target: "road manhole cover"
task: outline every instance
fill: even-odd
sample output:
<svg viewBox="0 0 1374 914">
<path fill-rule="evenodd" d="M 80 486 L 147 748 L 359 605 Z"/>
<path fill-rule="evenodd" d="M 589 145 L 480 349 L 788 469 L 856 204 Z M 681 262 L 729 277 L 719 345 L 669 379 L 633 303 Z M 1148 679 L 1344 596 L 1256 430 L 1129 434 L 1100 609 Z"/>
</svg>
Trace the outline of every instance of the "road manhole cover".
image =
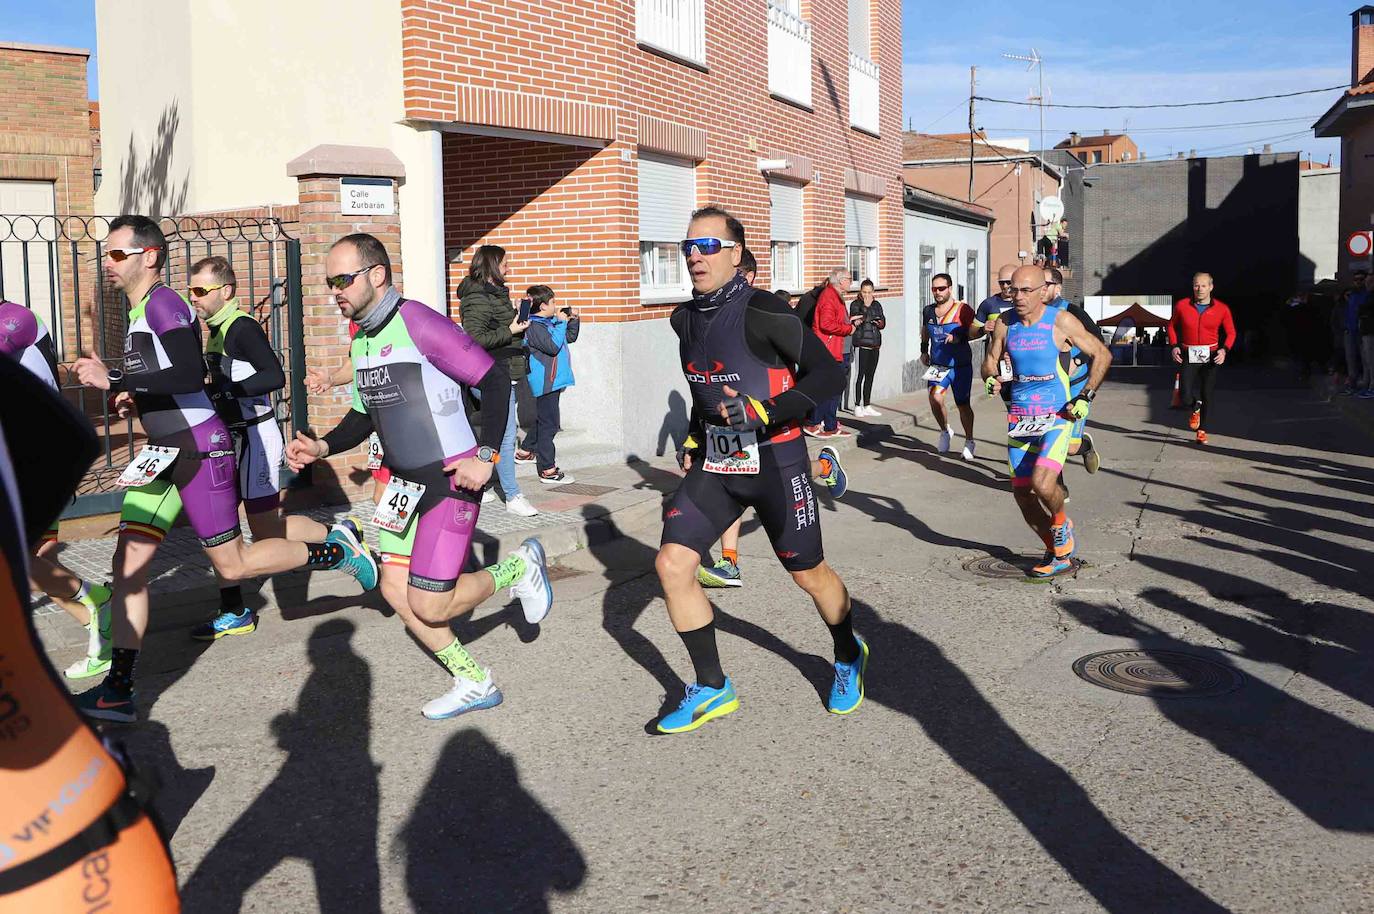
<svg viewBox="0 0 1374 914">
<path fill-rule="evenodd" d="M 1098 686 L 1120 692 L 1157 698 L 1201 698 L 1221 696 L 1236 690 L 1245 681 L 1242 673 L 1226 665 L 1200 656 L 1180 652 L 1155 650 L 1117 650 L 1090 654 L 1075 661 L 1072 668 L 1075 674 L 1085 681 Z"/>
<path fill-rule="evenodd" d="M 1017 557 L 1017 564 L 1005 559 L 992 556 L 983 556 L 965 561 L 962 566 L 965 570 L 981 577 L 997 579 L 1020 579 L 1026 577 L 1026 570 L 1033 564 L 1034 559 L 1027 557 Z"/>
<path fill-rule="evenodd" d="M 569 483 L 551 487 L 550 491 L 563 494 L 596 497 L 616 491 L 615 487 L 604 486 L 580 483 Z"/>
</svg>

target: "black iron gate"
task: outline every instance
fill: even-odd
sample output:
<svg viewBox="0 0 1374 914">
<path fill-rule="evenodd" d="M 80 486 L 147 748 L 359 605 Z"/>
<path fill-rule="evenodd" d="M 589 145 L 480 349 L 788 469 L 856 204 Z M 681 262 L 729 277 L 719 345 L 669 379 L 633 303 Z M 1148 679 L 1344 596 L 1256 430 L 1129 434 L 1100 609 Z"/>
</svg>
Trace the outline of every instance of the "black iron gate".
<svg viewBox="0 0 1374 914">
<path fill-rule="evenodd" d="M 114 483 L 144 437 L 136 418 L 121 420 L 110 411 L 107 396 L 79 385 L 67 369 L 77 357 L 90 353 L 116 366 L 122 357 L 128 309 L 124 295 L 103 280 L 104 243 L 112 217 L 57 215 L 0 215 L 0 298 L 28 306 L 52 332 L 60 364 L 59 380 L 65 396 L 92 421 L 102 440 L 102 455 L 83 480 L 74 503 L 64 516 L 82 516 L 118 510 L 122 492 Z M 288 389 L 273 396 L 278 420 L 287 436 L 306 426 L 303 340 L 300 243 L 277 218 L 166 217 L 159 221 L 169 243 L 163 281 L 185 296 L 194 262 L 215 254 L 228 258 L 238 277 L 237 297 L 242 307 L 261 323 L 288 376 Z"/>
</svg>

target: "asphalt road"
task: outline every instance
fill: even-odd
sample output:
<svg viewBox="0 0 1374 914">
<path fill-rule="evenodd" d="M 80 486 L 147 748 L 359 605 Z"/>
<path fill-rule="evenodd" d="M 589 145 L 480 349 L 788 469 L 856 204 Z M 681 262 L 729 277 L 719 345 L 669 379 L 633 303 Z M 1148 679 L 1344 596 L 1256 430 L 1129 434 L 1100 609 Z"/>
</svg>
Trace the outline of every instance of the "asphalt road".
<svg viewBox="0 0 1374 914">
<path fill-rule="evenodd" d="M 556 609 L 539 630 L 526 627 L 516 606 L 487 605 L 456 628 L 506 692 L 503 706 L 439 724 L 422 720 L 418 708 L 447 685 L 394 618 L 330 592 L 329 575 L 269 606 L 260 632 L 201 649 L 165 629 L 144 650 L 142 703 L 152 720 L 118 732 L 166 781 L 158 804 L 170 829 L 187 911 L 909 912 L 914 911 L 1374 911 L 1374 624 L 1368 520 L 1374 500 L 1374 442 L 1279 375 L 1227 369 L 1209 446 L 1193 445 L 1156 374 L 1114 375 L 1090 421 L 1107 461 L 1097 476 L 1066 468 L 1084 569 L 1052 584 L 980 576 L 962 565 L 979 557 L 1018 561 L 1040 552 L 1009 497 L 999 402 L 980 400 L 977 462 L 935 455 L 933 429 L 888 438 L 847 461 L 853 490 L 823 512 L 827 553 L 854 595 L 856 628 L 873 647 L 866 703 L 844 719 L 823 711 L 830 679 L 829 636 L 751 522 L 741 552 L 747 587 L 716 593 L 722 660 L 740 692 L 741 710 L 690 735 L 652 738 L 645 729 L 691 667 L 668 622 L 652 567 L 657 528 L 560 559 Z M 1095 651 L 1144 647 L 1196 654 L 1244 677 L 1239 689 L 1218 697 L 1157 699 L 1105 690 L 1076 678 L 1072 661 Z M 645 484 L 671 491 L 674 475 L 645 467 Z"/>
</svg>

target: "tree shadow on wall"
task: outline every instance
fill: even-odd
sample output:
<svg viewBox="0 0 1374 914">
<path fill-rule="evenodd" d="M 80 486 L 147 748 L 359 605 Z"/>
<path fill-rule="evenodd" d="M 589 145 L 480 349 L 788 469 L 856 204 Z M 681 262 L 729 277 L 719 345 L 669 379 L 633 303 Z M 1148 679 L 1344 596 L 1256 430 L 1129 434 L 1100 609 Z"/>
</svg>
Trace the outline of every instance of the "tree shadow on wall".
<svg viewBox="0 0 1374 914">
<path fill-rule="evenodd" d="M 145 152 L 140 152 L 131 134 L 123 162 L 120 166 L 120 211 L 141 213 L 155 219 L 163 216 L 180 214 L 185 207 L 189 190 L 189 172 L 183 174 L 179 181 L 171 176 L 173 152 L 180 122 L 179 105 L 175 101 L 165 107 L 160 117 L 152 140 Z"/>
</svg>

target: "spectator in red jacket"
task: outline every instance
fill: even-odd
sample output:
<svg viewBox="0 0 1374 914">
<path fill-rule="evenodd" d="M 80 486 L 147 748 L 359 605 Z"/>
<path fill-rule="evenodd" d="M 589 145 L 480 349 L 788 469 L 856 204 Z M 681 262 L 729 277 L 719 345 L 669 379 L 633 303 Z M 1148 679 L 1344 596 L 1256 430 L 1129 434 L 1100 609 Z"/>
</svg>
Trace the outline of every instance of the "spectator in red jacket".
<svg viewBox="0 0 1374 914">
<path fill-rule="evenodd" d="M 812 328 L 838 363 L 843 361 L 844 339 L 853 333 L 855 325 L 861 318 L 851 318 L 843 298 L 850 288 L 851 278 L 847 268 L 838 268 L 831 271 L 827 283 L 818 296 Z M 840 398 L 838 394 L 818 405 L 813 414 L 813 423 L 803 429 L 807 435 L 824 439 L 850 436 L 848 432 L 839 429 L 837 416 Z"/>
<path fill-rule="evenodd" d="M 1224 363 L 1236 340 L 1236 330 L 1229 306 L 1213 297 L 1213 278 L 1209 273 L 1199 272 L 1193 276 L 1193 296 L 1176 301 L 1168 327 L 1168 340 L 1171 347 L 1173 361 L 1182 365 L 1180 385 L 1183 402 L 1191 408 L 1188 427 L 1196 432 L 1196 439 L 1199 444 L 1207 443 L 1206 425 L 1215 387 L 1217 369 Z"/>
</svg>

